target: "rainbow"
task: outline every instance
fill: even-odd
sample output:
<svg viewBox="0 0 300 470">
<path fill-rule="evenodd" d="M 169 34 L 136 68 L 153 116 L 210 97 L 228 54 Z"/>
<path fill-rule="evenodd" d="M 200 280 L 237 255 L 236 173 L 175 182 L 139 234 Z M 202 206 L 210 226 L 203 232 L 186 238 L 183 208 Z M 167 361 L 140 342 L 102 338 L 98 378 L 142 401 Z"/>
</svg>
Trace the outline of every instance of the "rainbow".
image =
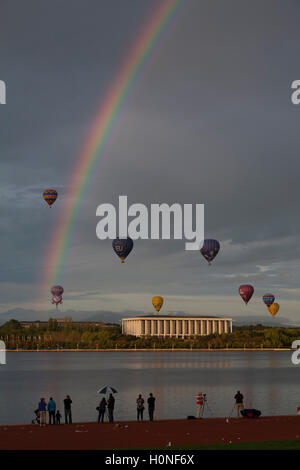
<svg viewBox="0 0 300 470">
<path fill-rule="evenodd" d="M 92 175 L 99 160 L 109 136 L 121 110 L 143 67 L 168 26 L 184 0 L 161 0 L 158 6 L 145 24 L 117 73 L 115 79 L 99 109 L 90 131 L 77 160 L 74 171 L 68 186 L 70 190 L 59 216 L 54 235 L 48 244 L 46 258 L 44 264 L 44 272 L 41 295 L 45 296 L 45 289 L 50 289 L 51 285 L 62 282 L 62 269 L 65 263 L 72 236 L 82 203 L 87 192 Z"/>
</svg>

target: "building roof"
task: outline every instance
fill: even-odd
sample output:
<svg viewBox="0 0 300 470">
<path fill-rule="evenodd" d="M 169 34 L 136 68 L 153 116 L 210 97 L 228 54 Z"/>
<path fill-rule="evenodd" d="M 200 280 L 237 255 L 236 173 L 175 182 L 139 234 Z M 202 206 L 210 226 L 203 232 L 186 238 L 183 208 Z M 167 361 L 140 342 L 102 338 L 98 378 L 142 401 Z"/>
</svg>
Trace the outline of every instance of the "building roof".
<svg viewBox="0 0 300 470">
<path fill-rule="evenodd" d="M 150 314 L 148 315 L 139 315 L 132 317 L 127 317 L 123 319 L 126 320 L 135 319 L 142 318 L 140 319 L 147 318 L 167 318 L 182 319 L 189 319 L 193 318 L 198 319 L 225 319 L 229 319 L 229 317 L 220 317 L 207 315 L 207 316 L 201 315 L 203 316 L 195 315 L 168 315 Z"/>
</svg>

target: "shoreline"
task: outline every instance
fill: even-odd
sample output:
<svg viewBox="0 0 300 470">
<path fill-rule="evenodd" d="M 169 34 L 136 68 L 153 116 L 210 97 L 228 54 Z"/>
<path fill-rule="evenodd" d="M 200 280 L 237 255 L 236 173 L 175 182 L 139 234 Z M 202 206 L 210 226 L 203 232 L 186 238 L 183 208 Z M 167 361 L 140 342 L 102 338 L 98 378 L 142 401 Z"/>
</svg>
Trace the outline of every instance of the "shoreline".
<svg viewBox="0 0 300 470">
<path fill-rule="evenodd" d="M 161 420 L 150 422 L 146 420 L 141 422 L 133 421 L 118 421 L 111 423 L 82 422 L 69 425 L 48 425 L 44 427 L 30 424 L 20 425 L 0 425 L 0 450 L 96 450 L 156 448 L 167 448 L 171 450 L 173 446 L 185 446 L 219 444 L 234 444 L 238 443 L 295 440 L 300 441 L 300 416 L 279 416 L 263 416 L 257 419 L 233 418 L 206 418 L 189 420 L 185 419 Z"/>
<path fill-rule="evenodd" d="M 40 348 L 32 349 L 23 349 L 20 348 L 16 349 L 6 349 L 5 352 L 139 352 L 143 351 L 152 352 L 162 352 L 166 351 L 171 352 L 187 351 L 192 352 L 198 351 L 209 352 L 219 352 L 234 351 L 240 352 L 249 351 L 262 351 L 260 352 L 269 351 L 294 351 L 294 349 L 288 348 L 222 348 L 215 349 L 213 348 L 140 348 L 142 349 L 134 348 L 112 348 L 102 349 L 98 348 L 86 349 L 88 348 L 82 349 L 56 349 L 38 349 Z"/>
</svg>

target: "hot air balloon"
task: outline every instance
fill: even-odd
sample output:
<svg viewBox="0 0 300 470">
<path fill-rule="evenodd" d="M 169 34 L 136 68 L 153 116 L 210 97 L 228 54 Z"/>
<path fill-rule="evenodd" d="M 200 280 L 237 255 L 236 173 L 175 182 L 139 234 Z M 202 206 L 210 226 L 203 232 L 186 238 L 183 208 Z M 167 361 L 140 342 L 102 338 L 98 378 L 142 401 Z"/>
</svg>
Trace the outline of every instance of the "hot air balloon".
<svg viewBox="0 0 300 470">
<path fill-rule="evenodd" d="M 159 312 L 162 306 L 164 301 L 163 297 L 159 296 L 154 296 L 152 299 L 152 303 L 157 312 Z"/>
<path fill-rule="evenodd" d="M 270 307 L 268 309 L 272 316 L 274 317 L 277 313 L 278 312 L 280 307 L 278 303 L 274 302 L 275 303 L 272 303 Z"/>
<path fill-rule="evenodd" d="M 59 285 L 56 285 L 51 288 L 51 292 L 53 296 L 60 296 L 62 295 L 64 291 L 63 287 Z"/>
<path fill-rule="evenodd" d="M 220 249 L 220 244 L 217 240 L 211 239 L 205 239 L 202 247 L 200 250 L 200 252 L 207 261 L 208 261 L 209 265 L 211 265 L 211 263 L 218 253 Z"/>
<path fill-rule="evenodd" d="M 44 191 L 43 196 L 44 199 L 51 208 L 52 205 L 56 200 L 58 196 L 58 194 L 56 190 L 50 189 L 48 189 Z"/>
<path fill-rule="evenodd" d="M 247 304 L 251 298 L 254 292 L 254 290 L 253 286 L 249 285 L 241 285 L 239 288 L 239 293 L 242 298 L 246 304 L 247 306 Z"/>
<path fill-rule="evenodd" d="M 112 246 L 115 252 L 119 257 L 123 263 L 128 255 L 129 255 L 133 247 L 133 240 L 129 237 L 125 239 L 121 239 L 117 238 L 112 242 Z"/>
<path fill-rule="evenodd" d="M 274 295 L 272 294 L 265 294 L 263 297 L 263 301 L 268 308 L 272 305 L 275 299 Z"/>
<path fill-rule="evenodd" d="M 62 301 L 62 297 L 61 295 L 55 296 L 57 295 L 53 296 L 52 300 L 52 304 L 55 304 L 56 306 L 56 308 L 58 308 L 58 304 L 62 304 L 63 303 Z"/>
</svg>

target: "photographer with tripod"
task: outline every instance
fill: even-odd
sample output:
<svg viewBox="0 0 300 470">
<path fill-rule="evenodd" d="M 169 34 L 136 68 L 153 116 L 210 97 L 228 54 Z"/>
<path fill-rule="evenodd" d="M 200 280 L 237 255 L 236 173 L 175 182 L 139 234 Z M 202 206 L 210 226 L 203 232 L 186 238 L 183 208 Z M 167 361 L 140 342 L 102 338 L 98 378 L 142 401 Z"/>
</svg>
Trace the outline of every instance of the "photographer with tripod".
<svg viewBox="0 0 300 470">
<path fill-rule="evenodd" d="M 197 418 L 201 418 L 203 415 L 204 408 L 206 400 L 206 394 L 204 394 L 201 392 L 199 392 L 196 398 L 197 410 Z"/>
</svg>

